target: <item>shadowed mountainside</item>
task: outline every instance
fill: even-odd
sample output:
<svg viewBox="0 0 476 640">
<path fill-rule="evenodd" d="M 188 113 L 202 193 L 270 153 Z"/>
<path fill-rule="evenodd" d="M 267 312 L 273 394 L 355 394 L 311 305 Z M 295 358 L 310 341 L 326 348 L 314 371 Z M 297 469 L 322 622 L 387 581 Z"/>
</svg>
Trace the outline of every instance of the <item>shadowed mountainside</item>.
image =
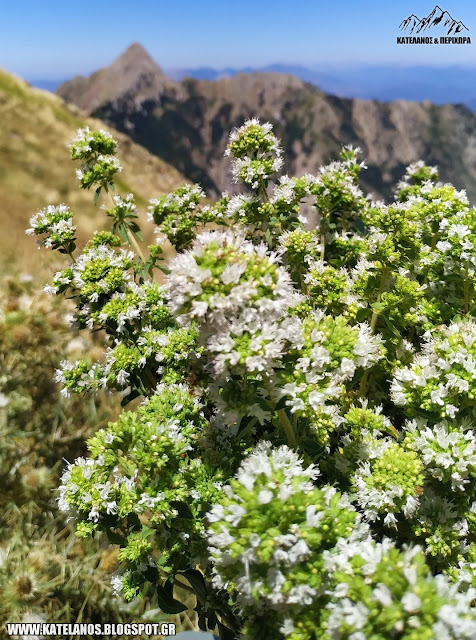
<svg viewBox="0 0 476 640">
<path fill-rule="evenodd" d="M 360 145 L 369 168 L 362 175 L 363 186 L 379 197 L 387 197 L 409 163 L 419 159 L 439 166 L 442 179 L 468 190 L 470 197 L 476 198 L 476 114 L 461 105 L 436 106 L 428 102 L 419 103 L 400 101 L 385 103 L 373 100 L 345 99 L 330 95 L 291 75 L 279 73 L 245 73 L 213 81 L 189 79 L 178 82 L 166 79 L 163 72 L 140 45 L 134 44 L 110 66 L 95 73 L 89 78 L 76 78 L 57 89 L 60 95 L 120 130 L 128 132 L 133 139 L 174 166 L 191 180 L 200 182 L 212 197 L 224 190 L 236 190 L 230 181 L 229 166 L 223 155 L 230 130 L 252 116 L 272 122 L 285 150 L 285 171 L 293 174 L 314 173 L 320 165 L 336 158 L 342 144 Z M 128 78 L 127 87 L 116 80 L 123 75 L 123 67 Z M 91 103 L 91 95 L 104 97 Z"/>
</svg>

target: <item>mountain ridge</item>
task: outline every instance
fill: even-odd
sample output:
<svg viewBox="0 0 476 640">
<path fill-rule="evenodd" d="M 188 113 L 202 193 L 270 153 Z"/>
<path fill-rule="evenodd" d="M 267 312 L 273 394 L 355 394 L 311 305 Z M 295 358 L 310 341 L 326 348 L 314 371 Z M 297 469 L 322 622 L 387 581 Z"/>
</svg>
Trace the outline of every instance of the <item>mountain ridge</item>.
<svg viewBox="0 0 476 640">
<path fill-rule="evenodd" d="M 427 100 L 436 104 L 463 104 L 476 112 L 476 88 L 472 79 L 476 79 L 476 65 L 449 65 L 444 67 L 415 65 L 407 66 L 386 64 L 374 65 L 358 65 L 331 67 L 322 65 L 306 66 L 297 64 L 273 63 L 263 67 L 223 68 L 203 67 L 166 70 L 166 74 L 178 84 L 185 78 L 216 80 L 222 77 L 231 77 L 240 73 L 246 73 L 276 71 L 294 75 L 306 82 L 313 84 L 326 93 L 341 97 L 377 100 L 391 102 L 400 99 L 419 102 Z M 54 92 L 68 80 L 28 79 L 31 85 Z"/>
<path fill-rule="evenodd" d="M 213 81 L 186 79 L 160 91 L 156 95 L 116 91 L 114 96 L 93 113 L 120 130 L 129 132 L 134 139 L 175 166 L 190 180 L 201 183 L 212 198 L 224 191 L 236 192 L 237 188 L 231 181 L 228 166 L 223 158 L 229 132 L 248 118 L 256 116 L 273 123 L 277 135 L 282 139 L 286 159 L 285 171 L 294 174 L 313 173 L 324 163 L 336 158 L 342 144 L 352 144 L 362 147 L 369 169 L 362 174 L 362 185 L 380 197 L 388 197 L 392 188 L 401 177 L 406 165 L 421 158 L 431 164 L 440 164 L 442 179 L 453 182 L 459 188 L 465 187 L 476 196 L 476 115 L 462 105 L 436 106 L 432 104 L 397 101 L 386 103 L 373 100 L 348 99 L 330 95 L 292 75 L 272 73 L 243 73 Z M 80 91 L 73 101 L 81 105 L 82 95 Z M 65 86 L 59 93 L 65 97 Z"/>
<path fill-rule="evenodd" d="M 161 68 L 148 53 L 140 43 L 133 43 L 109 66 L 99 70 L 88 77 L 82 76 L 76 76 L 59 87 L 56 92 L 68 102 L 74 102 L 82 109 L 88 113 L 92 113 L 106 103 L 114 99 L 116 95 L 140 93 L 144 99 L 155 96 L 165 90 L 171 90 L 176 88 L 176 84 Z M 74 99 L 78 95 L 82 95 L 79 101 Z"/>
</svg>

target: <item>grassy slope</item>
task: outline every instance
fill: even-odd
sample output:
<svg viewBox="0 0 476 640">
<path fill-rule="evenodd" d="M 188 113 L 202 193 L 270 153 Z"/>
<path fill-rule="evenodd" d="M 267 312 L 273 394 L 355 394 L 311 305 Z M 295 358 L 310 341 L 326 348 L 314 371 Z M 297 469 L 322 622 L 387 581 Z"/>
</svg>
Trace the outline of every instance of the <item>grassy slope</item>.
<svg viewBox="0 0 476 640">
<path fill-rule="evenodd" d="M 80 230 L 79 239 L 84 241 L 97 228 L 106 224 L 99 206 L 93 206 L 93 192 L 79 190 L 74 168 L 80 166 L 70 160 L 67 144 L 74 136 L 78 128 L 87 124 L 93 128 L 106 128 L 100 121 L 83 117 L 65 105 L 61 99 L 44 91 L 32 88 L 24 81 L 0 69 L 0 266 L 3 272 L 17 269 L 37 274 L 58 258 L 45 250 L 37 251 L 34 239 L 24 234 L 31 216 L 46 205 L 64 203 L 70 206 L 75 214 L 77 226 Z M 148 199 L 175 188 L 185 181 L 178 171 L 130 140 L 126 135 L 108 129 L 119 142 L 118 156 L 124 167 L 118 181 L 119 192 L 123 195 L 130 191 L 136 195 L 140 210 L 144 211 Z M 152 240 L 150 227 L 145 239 Z"/>
</svg>

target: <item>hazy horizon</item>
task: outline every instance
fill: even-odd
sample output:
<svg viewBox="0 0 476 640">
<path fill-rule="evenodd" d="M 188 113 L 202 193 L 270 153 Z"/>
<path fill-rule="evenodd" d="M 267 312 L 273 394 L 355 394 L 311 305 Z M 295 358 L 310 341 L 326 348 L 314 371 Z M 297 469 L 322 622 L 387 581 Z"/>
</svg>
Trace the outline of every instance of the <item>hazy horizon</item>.
<svg viewBox="0 0 476 640">
<path fill-rule="evenodd" d="M 429 69 L 440 70 L 449 70 L 467 69 L 476 70 L 476 61 L 458 64 L 415 64 L 390 61 L 384 64 L 370 63 L 358 63 L 354 62 L 329 64 L 317 63 L 313 64 L 295 63 L 282 60 L 277 60 L 266 65 L 192 65 L 180 67 L 162 67 L 164 72 L 168 74 L 174 74 L 185 71 L 199 71 L 203 69 L 211 69 L 217 72 L 224 72 L 228 70 L 239 71 L 246 68 L 256 70 L 272 66 L 288 66 L 300 67 L 315 71 L 323 71 L 328 70 L 336 72 L 369 69 L 387 69 L 391 68 L 405 70 Z M 88 71 L 74 71 L 64 74 L 40 74 L 23 76 L 28 82 L 37 81 L 43 81 L 60 82 L 68 80 L 77 75 L 88 76 L 103 67 L 98 66 Z M 160 61 L 155 61 L 161 66 Z"/>
<path fill-rule="evenodd" d="M 471 36 L 474 28 L 475 43 L 470 45 L 396 45 L 396 36 L 410 34 L 399 30 L 400 23 L 412 13 L 422 17 L 429 14 L 436 2 L 405 0 L 398 5 L 388 5 L 372 0 L 362 3 L 343 0 L 330 4 L 317 1 L 301 0 L 291 6 L 284 0 L 277 0 L 272 4 L 243 0 L 239 10 L 218 0 L 206 0 L 199 6 L 189 0 L 178 0 L 172 5 L 159 5 L 153 0 L 144 0 L 133 8 L 124 0 L 99 4 L 86 0 L 80 6 L 53 0 L 45 0 L 41 5 L 31 0 L 19 0 L 16 4 L 3 7 L 0 28 L 0 66 L 23 77 L 51 79 L 66 78 L 76 74 L 87 75 L 109 64 L 133 42 L 139 41 L 164 69 L 265 67 L 270 64 L 282 64 L 334 68 L 352 65 L 431 66 L 436 67 L 476 65 L 476 5 L 467 5 L 461 0 L 439 3 L 441 7 L 466 25 Z"/>
</svg>

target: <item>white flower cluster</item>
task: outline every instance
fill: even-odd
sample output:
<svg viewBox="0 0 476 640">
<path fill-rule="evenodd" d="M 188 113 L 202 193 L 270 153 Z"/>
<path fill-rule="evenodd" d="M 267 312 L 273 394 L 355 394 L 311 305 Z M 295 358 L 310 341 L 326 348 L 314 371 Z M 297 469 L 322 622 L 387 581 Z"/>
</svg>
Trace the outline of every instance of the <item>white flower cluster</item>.
<svg viewBox="0 0 476 640">
<path fill-rule="evenodd" d="M 134 202 L 134 196 L 132 193 L 128 193 L 124 198 L 118 194 L 112 196 L 113 201 L 116 209 L 121 211 L 121 213 L 126 214 L 132 214 L 135 218 L 137 214 L 137 208 Z M 108 207 L 104 203 L 101 207 L 102 209 L 107 211 Z"/>
<path fill-rule="evenodd" d="M 271 123 L 260 124 L 258 119 L 254 118 L 245 122 L 243 126 L 233 131 L 230 135 L 229 144 L 224 155 L 233 155 L 232 172 L 235 182 L 242 181 L 253 189 L 265 188 L 270 177 L 283 166 L 282 150 L 276 137 L 272 131 Z"/>
<path fill-rule="evenodd" d="M 181 188 L 174 192 L 160 198 L 155 198 L 150 200 L 147 215 L 148 222 L 155 222 L 154 213 L 160 212 L 162 216 L 164 212 L 176 212 L 183 209 L 187 209 L 191 212 L 197 208 L 197 201 L 206 196 L 200 185 L 184 184 Z"/>
<path fill-rule="evenodd" d="M 239 234 L 231 232 L 210 231 L 199 234 L 191 250 L 184 252 L 173 259 L 170 266 L 171 272 L 167 280 L 170 299 L 170 307 L 180 323 L 185 326 L 196 320 L 206 317 L 207 321 L 218 326 L 226 322 L 229 315 L 254 303 L 257 309 L 269 316 L 282 316 L 289 307 L 297 302 L 299 297 L 293 288 L 287 271 L 278 265 L 278 254 L 270 253 L 265 245 L 254 245 Z M 229 289 L 229 294 L 224 295 L 222 290 L 223 286 Z"/>
<path fill-rule="evenodd" d="M 400 190 L 411 185 L 413 183 L 413 179 L 421 175 L 424 173 L 426 180 L 437 181 L 439 176 L 438 168 L 434 166 L 433 167 L 427 166 L 423 160 L 418 160 L 418 161 L 411 163 L 406 169 L 404 177 L 398 184 L 396 188 Z"/>
<path fill-rule="evenodd" d="M 261 184 L 268 180 L 271 174 L 279 171 L 283 164 L 281 157 L 275 157 L 271 162 L 269 166 L 258 160 L 254 160 L 250 158 L 239 159 L 235 159 L 233 163 L 233 174 L 235 182 L 242 180 L 245 184 L 249 184 L 254 189 L 258 189 Z"/>
<path fill-rule="evenodd" d="M 273 449 L 270 442 L 264 441 L 258 444 L 252 454 L 244 460 L 236 476 L 238 482 L 251 491 L 255 485 L 257 479 L 262 473 L 271 480 L 271 486 L 276 490 L 279 498 L 285 501 L 289 496 L 301 491 L 305 492 L 313 489 L 312 481 L 320 475 L 318 468 L 312 465 L 304 469 L 300 458 L 293 450 L 286 446 Z M 274 471 L 281 470 L 284 477 L 279 486 L 275 486 L 272 480 Z M 264 492 L 258 499 L 261 504 L 268 502 L 272 494 Z M 296 484 L 295 478 L 303 478 L 300 482 Z M 228 498 L 232 494 L 228 488 Z M 218 505 L 212 509 L 221 509 Z M 214 514 L 218 512 L 211 510 Z"/>
<path fill-rule="evenodd" d="M 77 130 L 77 135 L 69 144 L 70 149 L 77 154 L 88 154 L 96 150 L 96 142 L 99 136 L 103 139 L 114 143 L 115 148 L 117 148 L 117 142 L 115 141 L 110 133 L 102 129 L 96 132 L 92 132 L 88 126 L 86 126 Z"/>
<path fill-rule="evenodd" d="M 358 150 L 345 147 L 339 158 L 313 175 L 269 181 L 282 165 L 282 150 L 271 126 L 254 119 L 232 132 L 226 155 L 232 156 L 234 180 L 246 183 L 249 195 L 224 196 L 215 204 L 202 206 L 203 189 L 190 183 L 150 201 L 149 214 L 161 234 L 144 258 L 133 196 L 114 196 L 112 231 L 98 231 L 77 257 L 71 213 L 64 205 L 43 210 L 32 219 L 28 234 L 47 234 L 46 244 L 70 256 L 73 262 L 55 276 L 50 292 L 70 294 L 76 300 L 78 326 L 107 333 L 105 360 L 91 366 L 90 361 L 64 362 L 57 374 L 66 394 L 116 388 L 125 403 L 141 396 L 148 399 L 89 440 L 90 460 L 80 459 L 65 471 L 59 505 L 75 514 L 77 535 L 86 537 L 101 529 L 120 540 L 122 571 L 113 582 L 127 600 L 137 597 L 146 581 L 153 582 L 160 606 L 181 609 L 171 597 L 175 575 L 182 574 L 197 591 L 196 610 L 202 625 L 229 627 L 233 637 L 299 640 L 366 640 L 373 638 L 476 640 L 474 606 L 476 579 L 476 436 L 472 425 L 476 414 L 476 286 L 476 211 L 469 209 L 465 193 L 438 182 L 436 169 L 419 162 L 410 166 L 392 205 L 369 201 L 358 187 Z M 120 167 L 111 135 L 83 129 L 71 146 L 72 156 L 84 163 L 78 174 L 82 188 L 114 191 L 113 176 Z M 315 207 L 317 228 L 307 229 L 302 205 Z M 168 261 L 161 245 L 166 236 L 178 254 Z M 164 287 L 152 281 L 157 268 L 166 274 Z M 138 255 L 120 248 L 124 242 L 134 246 Z M 160 567 L 148 561 L 160 554 Z M 443 573 L 457 585 L 450 589 Z"/>
<path fill-rule="evenodd" d="M 226 216 L 230 219 L 236 219 L 245 218 L 247 215 L 247 211 L 250 205 L 255 204 L 259 204 L 260 200 L 252 195 L 246 194 L 240 194 L 231 197 L 228 202 L 226 208 Z"/>
<path fill-rule="evenodd" d="M 416 355 L 411 365 L 395 371 L 391 387 L 392 400 L 398 405 L 414 407 L 439 416 L 453 418 L 466 406 L 472 406 L 476 376 L 476 323 L 472 320 L 459 321 L 426 336 L 426 341 L 420 353 Z"/>
<path fill-rule="evenodd" d="M 427 471 L 432 477 L 445 484 L 450 484 L 452 491 L 460 492 L 465 490 L 465 486 L 476 476 L 476 436 L 469 422 L 458 424 L 445 421 L 429 426 L 426 421 L 414 420 L 407 423 L 406 428 L 409 435 L 407 437 L 413 450 L 419 453 Z"/>
<path fill-rule="evenodd" d="M 74 464 L 68 463 L 67 467 L 63 473 L 61 479 L 61 484 L 59 488 L 58 505 L 59 509 L 68 513 L 71 520 L 75 514 L 71 507 L 68 497 L 71 493 L 75 493 L 79 491 L 79 486 L 73 482 L 71 477 L 73 468 L 79 469 L 83 478 L 87 481 L 91 478 L 96 470 L 101 471 L 105 460 L 103 455 L 95 459 L 79 457 L 75 460 Z M 99 483 L 96 487 L 100 500 L 104 501 L 103 504 L 106 513 L 115 513 L 117 509 L 117 505 L 114 500 L 108 501 L 109 494 L 111 489 L 111 482 Z M 92 521 L 97 522 L 99 515 L 99 508 L 97 504 L 92 506 L 87 516 Z M 92 496 L 88 494 L 82 499 L 87 503 L 92 501 Z"/>
<path fill-rule="evenodd" d="M 288 339 L 290 343 L 289 354 L 294 363 L 292 375 L 283 374 L 279 377 L 284 380 L 289 376 L 292 381 L 281 384 L 276 393 L 286 396 L 286 404 L 293 413 L 315 416 L 321 414 L 327 418 L 334 428 L 339 426 L 343 421 L 338 408 L 334 403 L 340 396 L 345 395 L 345 382 L 352 379 L 358 367 L 368 368 L 381 358 L 381 337 L 372 333 L 369 326 L 364 323 L 354 326 L 349 326 L 343 317 L 334 320 L 321 311 L 316 311 L 303 320 L 299 320 L 293 327 L 293 332 Z"/>
<path fill-rule="evenodd" d="M 420 547 L 405 548 L 402 553 L 397 552 L 392 540 L 384 538 L 382 542 L 376 542 L 368 537 L 362 540 L 341 538 L 332 550 L 324 551 L 325 567 L 330 574 L 338 572 L 339 579 L 333 590 L 329 590 L 332 599 L 326 607 L 330 614 L 324 627 L 331 640 L 367 640 L 374 630 L 386 630 L 386 637 L 404 637 L 409 630 L 425 633 L 424 637 L 451 640 L 474 640 L 476 636 L 475 618 L 470 614 L 472 601 L 476 596 L 476 590 L 471 588 L 465 593 L 461 593 L 441 575 L 433 578 L 423 570 Z M 393 582 L 392 574 L 398 565 L 399 572 L 399 585 Z M 361 599 L 359 593 L 366 595 Z"/>
<path fill-rule="evenodd" d="M 270 253 L 264 245 L 256 246 L 233 233 L 212 231 L 200 234 L 191 250 L 178 255 L 171 263 L 171 273 L 167 280 L 169 291 L 170 307 L 180 324 L 187 326 L 193 321 L 200 323 L 203 338 L 206 342 L 206 348 L 211 355 L 214 374 L 220 378 L 228 375 L 232 369 L 235 374 L 262 372 L 276 364 L 282 353 L 284 341 L 294 326 L 293 320 L 285 317 L 288 310 L 301 299 L 292 286 L 288 272 L 278 264 L 278 255 Z"/>
<path fill-rule="evenodd" d="M 101 295 L 111 294 L 121 287 L 130 287 L 132 280 L 132 275 L 128 270 L 134 257 L 134 252 L 122 249 L 115 251 L 104 245 L 89 249 L 79 256 L 77 260 L 72 264 L 71 271 L 69 276 L 62 272 L 58 272 L 55 277 L 53 286 L 44 288 L 49 293 L 57 293 L 61 284 L 67 284 L 80 290 L 83 296 L 87 298 L 91 303 L 98 301 Z M 108 276 L 112 271 L 118 277 L 108 281 Z M 91 311 L 85 308 L 82 313 L 86 315 Z M 93 326 L 93 318 L 88 318 L 89 323 Z M 120 284 L 116 279 L 119 278 Z"/>
<path fill-rule="evenodd" d="M 141 286 L 130 280 L 127 284 L 127 291 L 115 291 L 112 295 L 109 303 L 104 306 L 98 316 L 100 322 L 105 323 L 113 319 L 116 323 L 118 332 L 122 334 L 125 330 L 126 323 L 130 323 L 142 317 L 148 309 L 149 304 L 147 298 L 148 289 L 152 288 L 152 283 L 148 282 Z M 116 306 L 115 302 L 120 304 L 117 305 L 120 309 L 125 302 L 123 310 L 113 314 L 112 311 Z M 165 294 L 165 288 L 160 288 L 159 291 Z"/>
<path fill-rule="evenodd" d="M 70 209 L 64 203 L 57 206 L 50 205 L 37 213 L 30 219 L 30 223 L 31 227 L 26 230 L 26 234 L 31 235 L 38 235 L 47 234 L 47 238 L 41 244 L 48 248 L 57 248 L 63 246 L 67 246 L 73 239 L 77 229 L 73 223 L 73 215 Z"/>
<path fill-rule="evenodd" d="M 97 167 L 106 174 L 110 173 L 113 174 L 116 172 L 121 172 L 123 168 L 120 162 L 117 158 L 112 156 L 108 156 L 100 154 L 96 159 Z M 81 169 L 76 169 L 76 176 L 79 181 L 84 182 L 87 177 L 86 172 Z M 115 196 L 116 198 L 119 196 Z"/>
<path fill-rule="evenodd" d="M 275 318 L 270 314 L 269 319 L 263 318 L 258 309 L 249 306 L 231 319 L 226 328 L 209 338 L 207 342 L 207 350 L 212 354 L 217 354 L 212 361 L 213 370 L 218 379 L 226 379 L 231 373 L 235 375 L 244 375 L 254 373 L 268 372 L 279 363 L 279 359 L 283 355 L 285 343 L 296 329 L 296 319 L 292 318 L 285 319 Z"/>
<path fill-rule="evenodd" d="M 318 491 L 312 482 L 319 476 L 319 471 L 313 464 L 305 468 L 297 454 L 286 446 L 273 449 L 270 442 L 261 442 L 242 464 L 233 482 L 224 488 L 226 499 L 223 504 L 213 506 L 207 516 L 209 524 L 208 543 L 214 562 L 215 586 L 228 588 L 227 576 L 231 571 L 236 577 L 233 581 L 243 606 L 267 607 L 281 612 L 286 608 L 311 604 L 319 593 L 317 587 L 299 580 L 300 569 L 313 553 L 310 542 L 327 544 L 326 533 L 337 513 L 342 510 L 343 515 L 334 522 L 335 528 L 350 532 L 355 515 L 346 496 L 339 496 L 334 488 L 327 486 Z M 296 575 L 296 584 L 288 587 L 290 576 Z M 289 518 L 286 507 L 295 513 L 299 504 L 297 514 Z"/>
<path fill-rule="evenodd" d="M 306 176 L 311 192 L 317 189 L 322 190 L 322 196 L 332 196 L 332 189 L 328 181 L 330 178 L 338 184 L 331 186 L 336 186 L 354 200 L 357 201 L 363 198 L 363 192 L 355 183 L 354 179 L 348 172 L 349 163 L 345 161 L 340 162 L 332 162 L 324 167 L 320 167 L 317 175 L 307 174 Z"/>
<path fill-rule="evenodd" d="M 352 478 L 355 489 L 356 501 L 363 510 L 364 518 L 370 522 L 375 522 L 381 515 L 384 525 L 395 528 L 397 524 L 396 514 L 401 513 L 408 519 L 412 517 L 419 505 L 416 488 L 423 480 L 421 463 L 416 453 L 402 451 L 399 445 L 392 439 L 376 439 L 366 441 L 366 460 L 360 463 L 358 468 Z"/>
<path fill-rule="evenodd" d="M 289 205 L 299 204 L 303 196 L 302 191 L 298 186 L 299 182 L 297 178 L 292 178 L 286 175 L 280 177 L 278 182 L 275 187 L 270 199 L 271 203 L 284 202 Z M 306 183 L 306 188 L 305 195 L 310 195 Z M 302 221 L 303 223 L 306 219 L 305 217 Z"/>
</svg>

